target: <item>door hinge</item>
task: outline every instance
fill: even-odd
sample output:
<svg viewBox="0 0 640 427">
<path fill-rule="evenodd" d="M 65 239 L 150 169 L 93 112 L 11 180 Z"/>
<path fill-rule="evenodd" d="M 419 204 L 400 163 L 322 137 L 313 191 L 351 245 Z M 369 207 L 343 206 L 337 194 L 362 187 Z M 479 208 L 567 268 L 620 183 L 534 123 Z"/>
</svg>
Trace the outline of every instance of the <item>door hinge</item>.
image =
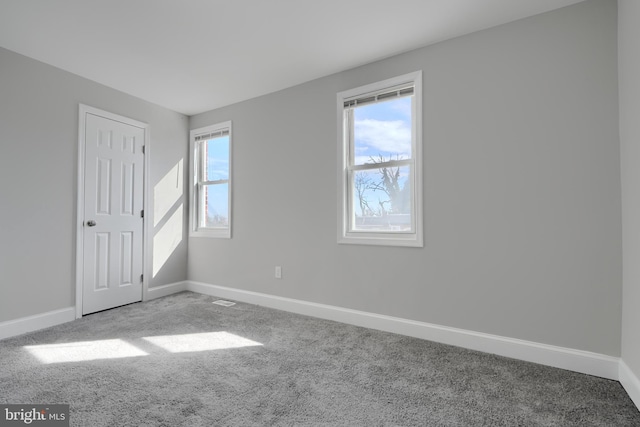
<svg viewBox="0 0 640 427">
<path fill-rule="evenodd" d="M 144 218 L 144 210 L 141 210 L 140 215 L 141 218 Z"/>
<path fill-rule="evenodd" d="M 142 273 L 140 277 L 140 282 L 143 283 L 143 280 L 144 276 Z"/>
<path fill-rule="evenodd" d="M 145 154 L 146 152 L 146 146 L 143 145 L 142 148 L 142 154 Z"/>
</svg>

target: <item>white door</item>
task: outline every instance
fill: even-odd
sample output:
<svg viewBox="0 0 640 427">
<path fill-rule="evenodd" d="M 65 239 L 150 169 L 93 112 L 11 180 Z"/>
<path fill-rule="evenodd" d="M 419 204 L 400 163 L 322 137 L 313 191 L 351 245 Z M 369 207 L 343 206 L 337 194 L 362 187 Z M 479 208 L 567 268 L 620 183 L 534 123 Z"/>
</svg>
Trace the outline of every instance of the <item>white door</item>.
<svg viewBox="0 0 640 427">
<path fill-rule="evenodd" d="M 145 129 L 87 112 L 85 118 L 85 140 L 84 192 L 82 302 L 82 314 L 87 314 L 142 300 L 143 249 L 143 181 Z"/>
</svg>

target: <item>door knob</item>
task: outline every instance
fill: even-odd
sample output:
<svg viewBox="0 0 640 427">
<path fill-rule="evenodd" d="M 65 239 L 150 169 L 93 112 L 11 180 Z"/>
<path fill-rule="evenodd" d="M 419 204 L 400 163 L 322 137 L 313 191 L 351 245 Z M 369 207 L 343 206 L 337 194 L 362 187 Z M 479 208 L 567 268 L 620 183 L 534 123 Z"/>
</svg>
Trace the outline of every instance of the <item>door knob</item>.
<svg viewBox="0 0 640 427">
<path fill-rule="evenodd" d="M 97 223 L 93 220 L 90 220 L 86 222 L 86 225 L 90 227 L 94 227 L 96 224 Z"/>
</svg>

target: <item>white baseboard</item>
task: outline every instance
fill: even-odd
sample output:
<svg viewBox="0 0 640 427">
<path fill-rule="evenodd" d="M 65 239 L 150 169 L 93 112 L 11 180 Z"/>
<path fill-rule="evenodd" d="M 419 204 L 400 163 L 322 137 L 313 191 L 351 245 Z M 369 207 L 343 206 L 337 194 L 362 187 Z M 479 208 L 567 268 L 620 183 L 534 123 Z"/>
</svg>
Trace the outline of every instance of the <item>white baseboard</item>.
<svg viewBox="0 0 640 427">
<path fill-rule="evenodd" d="M 178 282 L 160 286 L 149 288 L 147 289 L 146 296 L 144 300 L 148 300 L 166 296 L 187 290 L 188 283 L 185 281 L 181 281 L 183 282 Z"/>
<path fill-rule="evenodd" d="M 40 314 L 3 322 L 0 323 L 0 339 L 7 338 L 31 332 L 75 320 L 75 307 L 70 307 Z"/>
<path fill-rule="evenodd" d="M 404 335 L 499 355 L 582 373 L 620 381 L 636 405 L 640 408 L 640 380 L 620 358 L 600 354 L 460 329 L 322 304 L 191 281 L 185 281 L 147 289 L 147 300 L 164 296 L 187 290 L 207 295 L 225 298 L 291 312 Z M 11 337 L 75 320 L 75 307 L 71 307 L 0 323 L 0 339 Z"/>
<path fill-rule="evenodd" d="M 640 379 L 633 372 L 624 361 L 625 360 L 620 360 L 619 373 L 619 380 L 634 403 L 640 411 Z"/>
<path fill-rule="evenodd" d="M 618 380 L 619 370 L 619 358 L 591 352 L 550 345 L 427 323 L 315 303 L 197 282 L 188 281 L 187 290 L 203 294 L 225 298 L 349 324 L 390 332 L 499 355 L 610 379 Z"/>
<path fill-rule="evenodd" d="M 35 331 L 71 321 L 76 319 L 76 307 L 70 307 L 63 309 L 57 310 L 35 315 L 4 322 L 0 322 L 0 339 L 3 339 Z M 184 281 L 171 284 L 150 288 L 147 291 L 145 300 L 148 300 L 165 296 L 187 290 L 188 282 Z"/>
</svg>

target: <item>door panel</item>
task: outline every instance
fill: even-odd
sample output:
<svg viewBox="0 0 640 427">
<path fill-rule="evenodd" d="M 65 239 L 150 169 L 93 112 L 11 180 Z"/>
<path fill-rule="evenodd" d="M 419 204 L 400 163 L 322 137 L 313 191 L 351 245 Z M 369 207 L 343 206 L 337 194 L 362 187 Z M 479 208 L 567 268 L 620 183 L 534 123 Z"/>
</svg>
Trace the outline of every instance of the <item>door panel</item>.
<svg viewBox="0 0 640 427">
<path fill-rule="evenodd" d="M 143 163 L 144 129 L 117 121 L 87 113 L 85 124 L 85 166 L 83 284 L 82 313 L 86 314 L 142 300 L 143 238 L 143 220 L 141 213 L 143 206 Z"/>
</svg>

